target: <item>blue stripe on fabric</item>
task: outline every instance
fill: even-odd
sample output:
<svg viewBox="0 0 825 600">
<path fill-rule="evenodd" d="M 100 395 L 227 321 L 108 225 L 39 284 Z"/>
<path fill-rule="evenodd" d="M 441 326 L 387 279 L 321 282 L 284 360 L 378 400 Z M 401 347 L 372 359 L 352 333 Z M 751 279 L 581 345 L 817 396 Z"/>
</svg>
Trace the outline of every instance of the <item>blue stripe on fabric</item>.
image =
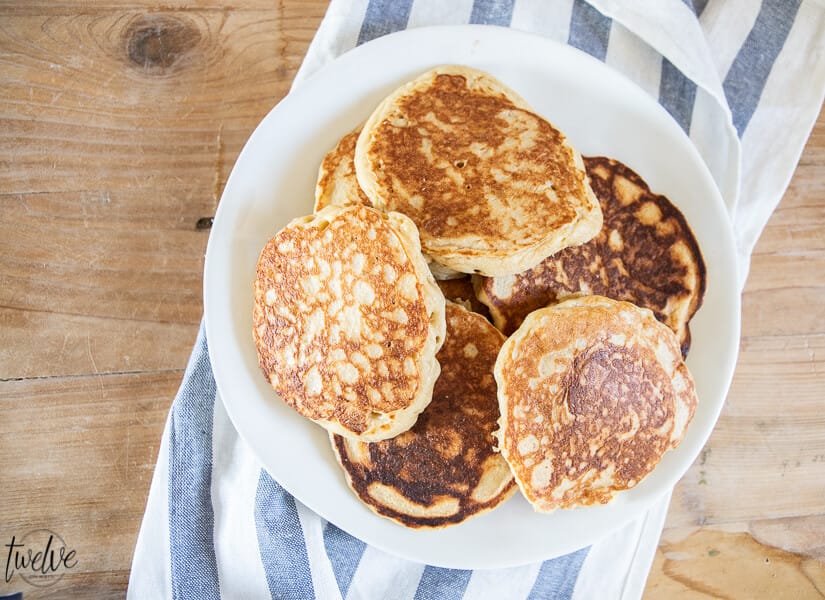
<svg viewBox="0 0 825 600">
<path fill-rule="evenodd" d="M 430 566 L 426 566 L 424 570 L 413 600 L 461 600 L 472 575 L 472 570 L 450 569 Z"/>
<path fill-rule="evenodd" d="M 673 117 L 685 132 L 689 134 L 690 127 L 697 89 L 697 85 L 681 73 L 682 72 L 663 56 L 662 62 L 659 92 L 659 102 Z"/>
<path fill-rule="evenodd" d="M 366 547 L 364 542 L 350 535 L 331 523 L 327 523 L 324 529 L 323 536 L 325 548 L 331 564 L 342 598 L 346 598 L 351 582 Z"/>
<path fill-rule="evenodd" d="M 574 0 L 571 16 L 568 44 L 588 53 L 601 61 L 605 60 L 608 46 L 610 30 L 612 25 L 612 19 L 604 16 L 599 11 L 583 0 Z"/>
<path fill-rule="evenodd" d="M 515 0 L 474 0 L 471 13 L 470 20 L 470 24 L 483 24 L 490 25 L 509 26 L 511 22 Z"/>
<path fill-rule="evenodd" d="M 542 565 L 527 600 L 569 600 L 572 596 L 579 572 L 589 550 L 589 547 L 554 559 L 545 561 Z"/>
<path fill-rule="evenodd" d="M 294 498 L 288 493 L 265 471 L 261 470 L 256 492 L 254 516 L 260 554 L 270 592 L 272 598 L 314 598 L 314 590 L 305 541 Z"/>
<path fill-rule="evenodd" d="M 708 0 L 682 0 L 694 13 L 698 18 L 702 14 L 708 3 Z"/>
<path fill-rule="evenodd" d="M 801 0 L 764 0 L 753 26 L 737 55 L 723 82 L 723 88 L 732 112 L 734 125 L 740 137 L 743 133 L 755 111 L 771 69 L 786 40 L 795 19 Z"/>
<path fill-rule="evenodd" d="M 364 19 L 360 30 L 357 44 L 359 45 L 387 34 L 402 30 L 406 28 L 412 6 L 413 0 L 369 0 Z"/>
<path fill-rule="evenodd" d="M 168 493 L 169 531 L 171 562 L 171 583 L 173 599 L 220 598 L 220 591 L 213 537 L 214 515 L 211 499 L 212 447 L 212 426 L 216 388 L 208 357 L 206 336 L 202 325 L 180 389 L 172 407 L 169 440 L 169 470 Z"/>
</svg>

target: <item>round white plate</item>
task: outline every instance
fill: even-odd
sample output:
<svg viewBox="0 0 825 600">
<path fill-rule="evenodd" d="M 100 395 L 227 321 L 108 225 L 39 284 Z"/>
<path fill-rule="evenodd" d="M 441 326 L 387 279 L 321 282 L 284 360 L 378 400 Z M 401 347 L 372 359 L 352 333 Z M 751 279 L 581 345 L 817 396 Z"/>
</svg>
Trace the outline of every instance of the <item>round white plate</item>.
<svg viewBox="0 0 825 600">
<path fill-rule="evenodd" d="M 465 26 L 406 30 L 365 44 L 334 61 L 283 99 L 258 126 L 238 158 L 222 196 L 208 244 L 204 278 L 205 315 L 210 357 L 220 394 L 235 427 L 273 477 L 306 506 L 353 535 L 385 551 L 420 562 L 454 568 L 494 568 L 542 560 L 576 550 L 640 514 L 678 481 L 700 452 L 717 419 L 733 374 L 739 335 L 739 301 L 732 235 L 723 203 L 707 169 L 684 133 L 659 105 L 631 82 L 584 53 L 540 37 L 495 27 Z M 640 484 L 606 505 L 538 515 L 519 494 L 496 509 L 459 525 L 436 531 L 412 531 L 373 514 L 349 491 L 323 429 L 300 416 L 278 399 L 259 370 L 252 334 L 253 283 L 258 255 L 265 242 L 293 218 L 312 213 L 314 184 L 322 157 L 343 135 L 361 124 L 387 92 L 432 66 L 449 63 L 464 64 L 486 70 L 503 81 L 564 132 L 584 155 L 609 155 L 636 170 L 656 192 L 664 194 L 682 210 L 698 238 L 707 266 L 707 291 L 704 304 L 691 323 L 693 341 L 688 364 L 694 376 L 700 402 L 685 440 Z"/>
</svg>

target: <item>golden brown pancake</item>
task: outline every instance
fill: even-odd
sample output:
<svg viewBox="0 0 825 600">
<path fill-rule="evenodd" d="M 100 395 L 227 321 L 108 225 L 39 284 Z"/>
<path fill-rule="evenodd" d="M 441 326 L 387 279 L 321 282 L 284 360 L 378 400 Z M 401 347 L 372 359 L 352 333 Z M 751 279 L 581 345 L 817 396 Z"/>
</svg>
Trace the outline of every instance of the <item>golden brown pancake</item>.
<svg viewBox="0 0 825 600">
<path fill-rule="evenodd" d="M 636 486 L 658 463 L 665 452 L 680 442 L 695 411 L 696 399 L 693 381 L 684 363 L 675 333 L 655 318 L 650 310 L 601 296 L 583 296 L 532 312 L 503 346 L 495 365 L 501 416 L 497 434 L 500 448 L 526 498 L 538 512 L 609 502 L 620 492 Z"/>
<path fill-rule="evenodd" d="M 357 182 L 353 160 L 356 142 L 361 131 L 360 127 L 341 138 L 335 147 L 326 154 L 320 166 L 315 192 L 315 202 L 314 213 L 331 204 L 342 206 L 360 203 L 371 207 L 369 199 L 364 194 Z"/>
<path fill-rule="evenodd" d="M 408 429 L 429 402 L 439 369 L 435 356 L 442 343 L 445 329 L 444 300 L 421 255 L 416 229 L 411 220 L 397 213 L 383 214 L 360 204 L 347 207 L 329 206 L 313 216 L 296 219 L 274 236 L 261 251 L 255 284 L 254 335 L 261 369 L 279 396 L 296 411 L 333 432 L 367 441 L 386 439 Z"/>
<path fill-rule="evenodd" d="M 497 278 L 476 278 L 475 283 L 479 299 L 489 307 L 495 323 L 507 336 L 513 332 L 531 311 L 573 295 L 596 294 L 630 302 L 652 310 L 658 319 L 669 326 L 679 337 L 683 355 L 687 355 L 690 344 L 689 321 L 701 304 L 705 289 L 706 270 L 702 255 L 694 236 L 681 212 L 664 196 L 653 193 L 639 175 L 618 161 L 603 157 L 584 157 L 592 186 L 601 204 L 604 220 L 603 228 L 595 238 L 585 244 L 563 250 L 547 258 L 534 268 L 512 276 Z"/>
<path fill-rule="evenodd" d="M 354 152 L 356 141 L 361 131 L 360 127 L 342 138 L 336 146 L 326 154 L 319 169 L 319 174 L 316 184 L 314 213 L 331 204 L 342 206 L 357 204 L 372 205 L 361 189 L 356 177 L 354 165 Z M 429 267 L 436 280 L 445 280 L 459 278 L 465 275 L 441 265 L 425 255 Z"/>
<path fill-rule="evenodd" d="M 455 524 L 498 505 L 512 494 L 515 488 L 509 468 L 501 456 L 493 450 L 493 432 L 499 414 L 492 368 L 504 337 L 482 317 L 448 301 L 446 306 L 447 324 L 446 340 L 438 355 L 442 370 L 434 389 L 432 401 L 411 429 L 390 440 L 368 444 L 330 434 L 333 447 L 351 488 L 375 512 L 411 528 L 440 527 Z"/>
<path fill-rule="evenodd" d="M 454 271 L 492 275 L 512 274 L 533 267 L 545 257 L 565 247 L 582 243 L 597 234 L 601 226 L 601 209 L 587 181 L 581 157 L 557 128 L 531 110 L 522 99 L 488 74 L 462 66 L 442 66 L 427 72 L 390 94 L 369 117 L 358 140 L 355 153 L 356 174 L 362 189 L 376 208 L 403 212 L 418 225 L 423 251 L 436 262 Z"/>
</svg>

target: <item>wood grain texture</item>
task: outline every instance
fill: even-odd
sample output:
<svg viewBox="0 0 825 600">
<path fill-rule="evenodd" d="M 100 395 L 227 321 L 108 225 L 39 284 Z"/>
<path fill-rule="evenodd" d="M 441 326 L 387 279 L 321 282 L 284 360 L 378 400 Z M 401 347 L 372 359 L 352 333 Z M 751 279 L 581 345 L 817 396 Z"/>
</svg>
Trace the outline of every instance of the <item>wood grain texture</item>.
<svg viewBox="0 0 825 600">
<path fill-rule="evenodd" d="M 3 342 L 0 346 L 0 380 L 122 373 L 158 372 L 181 369 L 192 349 L 198 326 L 182 322 L 161 323 L 125 318 L 104 318 L 45 311 L 19 310 L 0 308 L 0 326 Z"/>
<path fill-rule="evenodd" d="M 181 0 L 160 5 L 150 0 L 103 1 L 90 4 L 65 0 L 0 0 L 0 307 L 0 443 L 3 496 L 0 541 L 40 526 L 57 530 L 78 551 L 79 566 L 56 585 L 43 590 L 25 587 L 26 598 L 122 598 L 163 425 L 185 367 L 202 313 L 201 280 L 208 231 L 197 224 L 215 213 L 224 184 L 243 144 L 263 115 L 285 94 L 328 4 L 320 0 L 244 0 L 231 6 L 212 0 Z M 821 115 L 792 182 L 757 246 L 743 302 L 743 338 L 735 379 L 720 421 L 706 448 L 675 491 L 661 545 L 648 581 L 646 598 L 821 598 L 825 589 L 825 295 L 825 116 Z M 0 577 L 0 594 L 20 588 L 7 585 Z"/>
<path fill-rule="evenodd" d="M 825 563 L 761 544 L 748 534 L 701 529 L 689 534 L 682 541 L 671 543 L 663 542 L 654 560 L 653 572 L 659 575 L 649 579 L 645 596 L 649 598 L 664 598 L 676 600 L 732 599 L 759 598 L 797 600 L 825 598 Z"/>
<path fill-rule="evenodd" d="M 240 149 L 261 118 L 285 95 L 326 7 L 326 1 L 250 1 L 231 6 L 216 2 L 129 2 L 0 2 L 0 267 L 0 444 L 3 493 L 0 544 L 41 526 L 55 530 L 77 551 L 78 566 L 52 587 L 41 589 L 0 578 L 0 594 L 23 589 L 26 598 L 122 598 L 164 423 L 190 353 L 201 317 L 203 258 L 209 231 L 198 223 L 214 214 L 224 185 Z"/>
<path fill-rule="evenodd" d="M 161 430 L 182 375 L 182 370 L 165 373 L 47 378 L 7 382 L 0 385 L 0 405 L 4 418 L 0 440 L 0 454 L 3 458 L 3 517 L 0 521 L 0 539 L 7 545 L 14 534 L 18 538 L 35 529 L 47 528 L 56 532 L 77 552 L 78 564 L 63 580 L 43 590 L 24 587 L 25 597 L 65 597 L 69 589 L 75 597 L 106 597 L 123 594 L 137 532 L 157 456 Z M 19 579 L 6 583 L 0 577 L 0 593 L 21 589 Z M 82 589 L 93 592 L 93 596 L 75 595 Z"/>
</svg>

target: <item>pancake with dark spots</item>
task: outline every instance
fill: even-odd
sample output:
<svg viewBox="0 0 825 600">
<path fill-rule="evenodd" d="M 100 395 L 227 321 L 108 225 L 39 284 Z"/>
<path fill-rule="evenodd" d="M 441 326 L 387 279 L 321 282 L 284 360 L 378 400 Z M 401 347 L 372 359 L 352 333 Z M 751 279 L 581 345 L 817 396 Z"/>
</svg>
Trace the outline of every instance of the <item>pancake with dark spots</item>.
<svg viewBox="0 0 825 600">
<path fill-rule="evenodd" d="M 630 302 L 652 310 L 658 319 L 670 327 L 679 337 L 683 356 L 687 355 L 690 344 L 689 321 L 701 305 L 705 289 L 706 269 L 698 244 L 682 213 L 664 196 L 653 193 L 639 175 L 618 161 L 603 157 L 584 157 L 592 187 L 601 204 L 605 222 L 597 237 L 582 245 L 563 250 L 547 258 L 534 268 L 509 277 L 478 278 L 474 281 L 479 299 L 489 307 L 495 324 L 507 335 L 513 332 L 531 311 L 574 295 L 596 294 Z"/>
<path fill-rule="evenodd" d="M 438 528 L 459 523 L 472 516 L 496 507 L 514 492 L 515 486 L 507 463 L 493 448 L 498 406 L 492 369 L 504 337 L 482 317 L 448 301 L 446 308 L 447 328 L 445 342 L 437 356 L 443 368 L 433 390 L 433 400 L 411 429 L 392 439 L 368 444 L 330 434 L 332 445 L 352 490 L 376 513 L 412 528 Z"/>
<path fill-rule="evenodd" d="M 595 236 L 601 227 L 601 209 L 589 185 L 580 154 L 570 145 L 564 134 L 530 108 L 522 99 L 488 74 L 463 66 L 444 66 L 433 69 L 393 92 L 381 103 L 365 123 L 355 149 L 355 171 L 361 188 L 377 209 L 398 211 L 410 217 L 419 229 L 423 252 L 436 262 L 454 271 L 492 275 L 512 274 L 531 268 L 549 255 L 565 247 L 580 244 Z"/>
<path fill-rule="evenodd" d="M 693 380 L 684 363 L 675 334 L 649 311 L 629 303 L 593 295 L 572 299 L 532 312 L 501 348 L 495 367 L 501 416 L 496 434 L 501 452 L 511 468 L 521 490 L 537 511 L 551 513 L 554 509 L 608 503 L 620 492 L 634 487 L 655 468 L 666 451 L 679 445 L 695 412 L 696 398 Z"/>
<path fill-rule="evenodd" d="M 304 416 L 333 432 L 367 441 L 386 439 L 410 428 L 431 399 L 433 386 L 440 370 L 436 355 L 443 341 L 445 329 L 444 300 L 421 255 L 416 228 L 408 218 L 398 213 L 383 213 L 359 204 L 345 207 L 329 206 L 315 215 L 295 219 L 268 241 L 260 254 L 254 286 L 253 332 L 261 370 L 282 400 Z"/>
</svg>

